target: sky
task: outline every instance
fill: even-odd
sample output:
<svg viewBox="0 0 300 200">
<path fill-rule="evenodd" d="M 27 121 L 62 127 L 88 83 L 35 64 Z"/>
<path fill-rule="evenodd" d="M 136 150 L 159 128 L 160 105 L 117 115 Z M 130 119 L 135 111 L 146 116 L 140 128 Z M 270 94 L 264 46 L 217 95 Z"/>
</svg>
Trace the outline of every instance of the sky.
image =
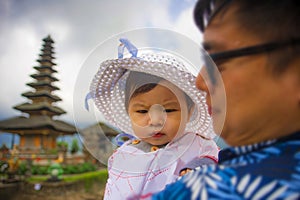
<svg viewBox="0 0 300 200">
<path fill-rule="evenodd" d="M 83 69 L 87 59 L 98 46 L 112 36 L 138 29 L 149 28 L 159 28 L 177 32 L 187 37 L 196 43 L 200 43 L 201 39 L 201 35 L 194 23 L 192 13 L 196 0 L 91 0 L 53 0 L 49 1 L 29 0 L 24 1 L 20 0 L 0 0 L 0 120 L 22 115 L 19 111 L 13 109 L 14 106 L 27 102 L 26 98 L 21 96 L 22 93 L 34 90 L 25 84 L 35 81 L 29 76 L 37 71 L 32 67 L 38 65 L 37 60 L 41 51 L 42 39 L 50 35 L 55 42 L 54 47 L 56 59 L 53 61 L 58 65 L 53 68 L 59 72 L 53 75 L 60 80 L 54 84 L 61 89 L 53 93 L 64 100 L 55 104 L 63 109 L 68 113 L 58 117 L 57 119 L 64 120 L 81 128 L 85 128 L 95 122 L 87 116 L 75 113 L 74 106 L 80 106 L 79 103 L 74 104 L 74 93 L 78 84 L 78 77 L 82 75 Z M 84 106 L 83 100 L 81 105 Z"/>
</svg>

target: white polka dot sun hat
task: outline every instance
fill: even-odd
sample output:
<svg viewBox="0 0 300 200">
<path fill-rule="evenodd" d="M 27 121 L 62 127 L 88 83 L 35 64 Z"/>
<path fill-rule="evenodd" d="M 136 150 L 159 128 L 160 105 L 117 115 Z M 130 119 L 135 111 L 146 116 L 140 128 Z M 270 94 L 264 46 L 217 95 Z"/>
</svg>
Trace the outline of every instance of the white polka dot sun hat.
<svg viewBox="0 0 300 200">
<path fill-rule="evenodd" d="M 178 57 L 167 52 L 163 53 L 156 53 L 142 52 L 143 50 L 138 50 L 129 40 L 122 38 L 120 40 L 121 44 L 118 50 L 118 59 L 107 60 L 101 63 L 98 71 L 91 82 L 89 94 L 87 96 L 86 101 L 90 98 L 94 100 L 95 105 L 102 114 L 107 122 L 124 132 L 133 135 L 130 119 L 125 107 L 125 85 L 130 71 L 142 72 L 160 77 L 174 84 L 188 95 L 194 103 L 195 107 L 192 115 L 186 126 L 185 132 L 194 132 L 199 134 L 206 138 L 215 138 L 215 133 L 213 132 L 211 118 L 207 110 L 207 106 L 205 102 L 205 93 L 197 89 L 195 85 L 196 77 L 190 73 L 187 64 L 183 64 Z M 124 49 L 125 47 L 132 56 L 127 57 L 123 56 Z M 138 55 L 141 51 L 143 54 Z"/>
</svg>

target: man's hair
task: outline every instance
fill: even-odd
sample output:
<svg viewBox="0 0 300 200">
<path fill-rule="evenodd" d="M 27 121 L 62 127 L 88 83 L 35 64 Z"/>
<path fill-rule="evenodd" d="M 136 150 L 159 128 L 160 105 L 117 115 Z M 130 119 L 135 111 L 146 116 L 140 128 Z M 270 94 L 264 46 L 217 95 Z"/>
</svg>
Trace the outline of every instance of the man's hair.
<svg viewBox="0 0 300 200">
<path fill-rule="evenodd" d="M 130 99 L 140 94 L 146 93 L 150 91 L 156 87 L 159 83 L 161 81 L 166 79 L 153 75 L 147 74 L 142 72 L 130 71 L 129 75 L 128 75 L 126 83 L 125 96 L 125 106 L 127 110 L 128 108 Z M 184 92 L 187 104 L 189 111 L 193 106 L 194 104 L 190 97 Z"/>
<path fill-rule="evenodd" d="M 194 18 L 195 22 L 201 31 L 205 32 L 205 27 L 216 15 L 220 15 L 225 12 L 233 3 L 237 9 L 235 13 L 237 23 L 244 29 L 246 28 L 249 33 L 257 36 L 267 43 L 270 42 L 281 42 L 293 40 L 298 40 L 298 43 L 290 46 L 282 51 L 280 50 L 270 53 L 270 59 L 276 66 L 276 71 L 282 71 L 285 65 L 290 61 L 299 56 L 300 48 L 299 42 L 300 36 L 300 0 L 199 0 L 194 10 Z"/>
</svg>

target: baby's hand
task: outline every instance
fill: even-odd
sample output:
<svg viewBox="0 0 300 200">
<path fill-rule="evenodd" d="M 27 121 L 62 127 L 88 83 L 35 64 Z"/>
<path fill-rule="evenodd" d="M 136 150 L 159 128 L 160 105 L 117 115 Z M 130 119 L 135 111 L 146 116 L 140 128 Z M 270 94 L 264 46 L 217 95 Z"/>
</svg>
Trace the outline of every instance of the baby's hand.
<svg viewBox="0 0 300 200">
<path fill-rule="evenodd" d="M 192 171 L 192 169 L 186 168 L 182 170 L 181 170 L 179 175 L 182 176 L 186 174 L 191 171 Z"/>
</svg>

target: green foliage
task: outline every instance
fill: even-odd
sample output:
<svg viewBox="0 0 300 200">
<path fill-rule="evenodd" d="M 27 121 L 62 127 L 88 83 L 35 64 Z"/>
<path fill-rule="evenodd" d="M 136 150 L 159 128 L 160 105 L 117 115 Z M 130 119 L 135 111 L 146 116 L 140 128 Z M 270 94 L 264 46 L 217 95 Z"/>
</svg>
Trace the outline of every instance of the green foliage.
<svg viewBox="0 0 300 200">
<path fill-rule="evenodd" d="M 57 144 L 57 146 L 61 149 L 67 150 L 68 148 L 68 143 L 64 141 L 58 141 Z"/>
<path fill-rule="evenodd" d="M 91 172 L 88 172 L 80 174 L 78 174 L 70 176 L 66 176 L 62 179 L 67 182 L 84 181 L 84 186 L 86 191 L 88 192 L 91 188 L 94 183 L 96 183 L 101 185 L 105 184 L 108 177 L 108 173 L 106 169 L 103 170 Z"/>
<path fill-rule="evenodd" d="M 48 168 L 47 171 L 47 173 L 52 177 L 57 177 L 55 178 L 61 179 L 62 173 L 63 175 L 63 170 L 60 164 L 56 163 L 51 164 Z"/>
<path fill-rule="evenodd" d="M 8 171 L 8 167 L 9 167 L 8 163 L 4 161 L 0 161 L 0 174 L 2 174 Z"/>
<path fill-rule="evenodd" d="M 48 173 L 48 167 L 50 166 L 44 166 L 34 165 L 31 167 L 31 171 L 33 175 L 47 175 Z"/>
<path fill-rule="evenodd" d="M 38 167 L 39 171 L 38 169 L 38 174 L 44 175 L 48 174 L 48 166 L 41 166 L 39 169 Z"/>
<path fill-rule="evenodd" d="M 50 149 L 50 151 L 49 149 L 47 153 L 54 155 L 57 155 L 58 151 L 58 149 Z M 66 148 L 67 148 L 67 147 L 66 146 Z"/>
<path fill-rule="evenodd" d="M 25 180 L 31 183 L 38 183 L 46 181 L 49 177 L 50 176 L 32 176 L 30 177 Z"/>
<path fill-rule="evenodd" d="M 65 174 L 74 174 L 78 173 L 78 169 L 76 168 L 79 168 L 75 165 L 65 165 L 67 166 L 63 166 L 63 170 Z"/>
<path fill-rule="evenodd" d="M 72 165 L 67 165 L 63 166 L 64 174 L 72 174 L 83 173 L 91 171 L 95 171 L 97 168 L 94 164 L 90 163 L 82 163 L 84 164 Z"/>
<path fill-rule="evenodd" d="M 94 171 L 95 171 L 97 167 L 94 165 L 90 163 L 84 163 L 79 166 L 79 171 L 85 172 Z"/>
<path fill-rule="evenodd" d="M 49 168 L 53 167 L 53 165 L 49 165 L 51 164 L 45 166 L 37 165 L 29 165 L 25 162 L 21 162 L 18 167 L 17 173 L 21 175 L 25 175 L 27 173 L 25 172 L 31 171 L 31 174 L 34 175 L 48 175 L 49 173 Z M 83 164 L 69 165 L 62 165 L 61 167 L 64 175 L 65 174 L 77 174 L 95 171 L 97 170 L 97 166 L 91 163 L 81 163 Z M 0 162 L 0 170 L 2 166 L 3 170 L 4 168 L 5 162 L 1 161 Z M 1 172 L 4 173 L 6 172 Z"/>
<path fill-rule="evenodd" d="M 98 184 L 105 184 L 106 181 L 108 177 L 108 173 L 106 169 L 104 169 L 102 170 L 96 171 L 73 175 L 65 175 L 65 173 L 62 177 L 62 181 L 69 182 L 71 182 L 84 181 L 85 185 L 85 189 L 88 190 L 90 189 L 91 185 L 92 184 L 96 182 Z M 31 183 L 35 183 L 42 182 L 47 180 L 48 176 L 33 176 L 25 180 Z"/>
<path fill-rule="evenodd" d="M 19 164 L 18 169 L 18 174 L 23 175 L 25 175 L 28 170 L 29 170 L 26 163 L 24 162 L 23 162 Z"/>
<path fill-rule="evenodd" d="M 78 152 L 79 151 L 79 147 L 78 140 L 74 138 L 72 141 L 71 148 L 71 153 L 74 154 Z"/>
<path fill-rule="evenodd" d="M 5 145 L 7 144 L 2 144 L 2 147 L 1 145 L 0 150 L 9 150 L 9 148 Z"/>
</svg>

